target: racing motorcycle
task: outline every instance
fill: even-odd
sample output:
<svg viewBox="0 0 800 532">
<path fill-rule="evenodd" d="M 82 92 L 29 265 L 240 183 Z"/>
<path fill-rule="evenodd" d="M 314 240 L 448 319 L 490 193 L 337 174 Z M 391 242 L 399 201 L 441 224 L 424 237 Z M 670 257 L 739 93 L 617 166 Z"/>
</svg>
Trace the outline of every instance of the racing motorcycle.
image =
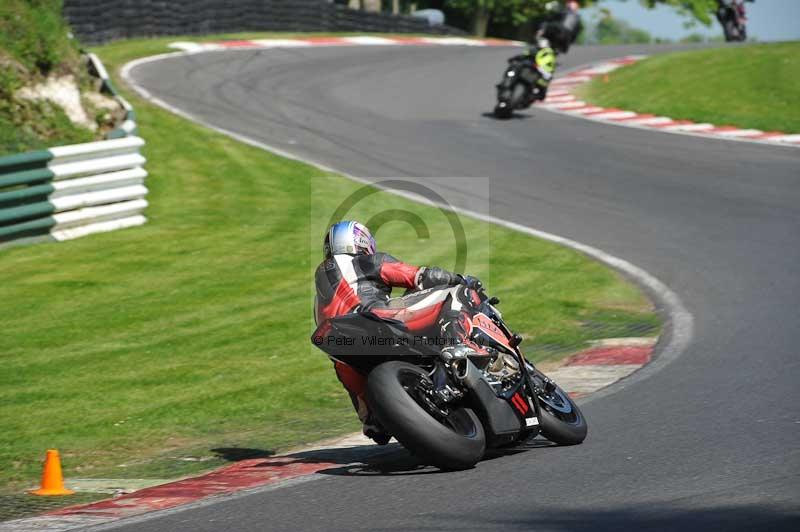
<svg viewBox="0 0 800 532">
<path fill-rule="evenodd" d="M 468 328 L 470 338 L 484 347 L 491 355 L 473 356 L 458 348 L 442 351 L 443 337 L 411 334 L 402 322 L 383 318 L 369 312 L 359 312 L 328 319 L 320 324 L 312 335 L 312 342 L 335 360 L 348 364 L 367 376 L 367 401 L 372 412 L 389 434 L 425 463 L 447 470 L 470 469 L 482 458 L 486 449 L 512 445 L 540 434 L 558 445 L 580 444 L 587 435 L 587 423 L 579 408 L 565 392 L 524 357 L 519 347 L 522 337 L 509 329 L 497 308 L 499 299 L 487 296 L 479 280 L 469 286 L 445 287 L 424 290 L 430 299 L 443 302 L 450 296 L 467 305 L 472 318 Z"/>
<path fill-rule="evenodd" d="M 496 85 L 497 91 L 497 102 L 493 112 L 497 118 L 504 119 L 510 118 L 515 110 L 529 108 L 536 100 L 544 100 L 555 69 L 556 58 L 554 50 L 547 43 L 542 43 L 539 47 L 508 59 L 508 65 L 500 82 Z"/>
<path fill-rule="evenodd" d="M 744 1 L 752 2 L 754 0 L 719 0 L 716 16 L 723 29 L 726 42 L 741 41 L 747 40 L 746 25 L 746 10 L 744 5 Z"/>
<path fill-rule="evenodd" d="M 574 44 L 583 28 L 582 21 L 579 14 L 579 4 L 576 0 L 571 0 L 563 4 L 557 1 L 548 2 L 545 6 L 547 14 L 537 33 L 537 37 L 543 37 L 549 40 L 555 50 L 561 54 L 566 54 L 569 50 L 570 46 Z"/>
</svg>

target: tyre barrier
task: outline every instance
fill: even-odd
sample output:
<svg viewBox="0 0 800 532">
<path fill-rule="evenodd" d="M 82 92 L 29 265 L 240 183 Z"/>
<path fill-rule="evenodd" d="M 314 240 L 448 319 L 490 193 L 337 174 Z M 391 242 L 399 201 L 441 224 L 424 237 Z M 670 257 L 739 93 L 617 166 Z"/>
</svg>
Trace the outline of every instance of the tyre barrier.
<svg viewBox="0 0 800 532">
<path fill-rule="evenodd" d="M 188 35 L 258 31 L 325 32 L 384 32 L 464 35 L 465 31 L 444 25 L 432 26 L 425 19 L 379 12 L 365 12 L 332 3 L 327 0 L 72 0 L 63 0 L 63 14 L 82 43 L 95 44 L 126 38 L 165 35 Z"/>
<path fill-rule="evenodd" d="M 95 233 L 142 225 L 147 221 L 142 212 L 148 204 L 145 198 L 148 191 L 144 184 L 147 173 L 142 167 L 146 159 L 139 153 L 145 141 L 136 135 L 135 113 L 129 103 L 118 93 L 101 62 L 94 54 L 88 54 L 89 67 L 102 83 L 101 90 L 114 96 L 125 111 L 124 120 L 101 141 L 63 146 L 0 157 L 0 247 L 46 240 L 64 241 Z"/>
</svg>

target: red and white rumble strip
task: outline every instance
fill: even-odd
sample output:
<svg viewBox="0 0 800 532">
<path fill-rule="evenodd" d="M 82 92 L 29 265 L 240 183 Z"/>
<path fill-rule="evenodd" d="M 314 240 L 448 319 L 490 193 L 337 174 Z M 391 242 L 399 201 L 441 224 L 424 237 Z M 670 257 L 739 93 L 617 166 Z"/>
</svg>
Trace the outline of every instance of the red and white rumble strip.
<svg viewBox="0 0 800 532">
<path fill-rule="evenodd" d="M 242 460 L 203 475 L 146 488 L 107 500 L 59 509 L 40 516 L 0 523 L 0 532 L 14 532 L 47 530 L 52 532 L 82 529 L 144 514 L 190 504 L 199 504 L 208 499 L 272 486 L 309 476 L 322 471 L 363 463 L 364 456 L 374 458 L 388 449 L 375 446 L 372 441 L 359 434 L 319 443 L 315 446 L 281 456 Z M 629 375 L 649 362 L 657 337 L 608 339 L 592 342 L 592 346 L 571 356 L 559 367 L 543 365 L 545 372 L 574 397 L 581 397 L 603 388 Z M 355 454 L 352 448 L 370 446 L 374 451 L 369 453 L 368 448 Z"/>
<path fill-rule="evenodd" d="M 524 46 L 524 42 L 499 39 L 481 39 L 458 37 L 390 36 L 365 36 L 319 37 L 308 37 L 293 39 L 274 39 L 232 40 L 204 43 L 181 41 L 170 44 L 171 48 L 192 52 L 197 52 L 217 50 L 243 49 L 287 48 L 299 48 L 317 46 L 421 46 L 437 45 L 442 46 Z"/>
<path fill-rule="evenodd" d="M 606 339 L 592 342 L 592 347 L 569 357 L 562 366 L 552 369 L 543 368 L 546 374 L 550 377 L 573 397 L 578 398 L 602 389 L 627 376 L 649 362 L 657 339 L 653 337 L 625 338 Z"/>
<path fill-rule="evenodd" d="M 687 120 L 682 120 L 614 108 L 606 108 L 595 106 L 579 99 L 574 93 L 574 89 L 598 76 L 605 75 L 621 67 L 637 62 L 647 56 L 633 55 L 597 63 L 587 67 L 577 69 L 553 80 L 546 100 L 537 104 L 538 108 L 621 126 L 633 127 L 679 134 L 718 138 L 727 140 L 746 141 L 800 147 L 800 134 L 788 134 L 776 131 L 766 132 L 755 129 L 743 129 L 726 125 L 720 126 L 707 123 L 697 123 Z"/>
</svg>

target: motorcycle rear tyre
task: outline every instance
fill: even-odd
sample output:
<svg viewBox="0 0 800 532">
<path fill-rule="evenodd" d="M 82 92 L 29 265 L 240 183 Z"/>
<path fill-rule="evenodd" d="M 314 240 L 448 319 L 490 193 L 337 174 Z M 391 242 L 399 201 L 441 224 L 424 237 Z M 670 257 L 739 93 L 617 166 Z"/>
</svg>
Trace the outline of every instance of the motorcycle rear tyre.
<svg viewBox="0 0 800 532">
<path fill-rule="evenodd" d="M 426 463 L 447 470 L 460 470 L 472 468 L 483 456 L 485 449 L 485 435 L 482 424 L 474 412 L 467 408 L 452 408 L 448 417 L 459 430 L 447 426 L 436 419 L 415 400 L 402 385 L 410 379 L 429 379 L 426 371 L 412 364 L 396 361 L 389 361 L 378 366 L 368 375 L 367 398 L 371 410 L 383 427 L 406 448 Z"/>
</svg>

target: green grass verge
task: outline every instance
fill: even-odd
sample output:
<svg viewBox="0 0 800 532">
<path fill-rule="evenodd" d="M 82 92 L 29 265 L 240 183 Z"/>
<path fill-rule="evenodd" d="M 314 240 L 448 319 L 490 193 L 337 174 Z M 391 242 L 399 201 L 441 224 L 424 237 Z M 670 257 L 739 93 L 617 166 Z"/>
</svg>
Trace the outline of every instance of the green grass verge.
<svg viewBox="0 0 800 532">
<path fill-rule="evenodd" d="M 800 42 L 761 44 L 676 53 L 654 56 L 611 73 L 607 82 L 600 76 L 580 89 L 581 98 L 593 104 L 702 122 L 790 133 L 800 133 Z"/>
<path fill-rule="evenodd" d="M 358 425 L 329 361 L 310 344 L 313 271 L 320 258 L 323 228 L 339 202 L 361 186 L 346 179 L 254 148 L 193 124 L 126 93 L 135 107 L 148 161 L 149 223 L 140 228 L 93 236 L 61 244 L 46 244 L 0 250 L 0 300 L 4 302 L 4 332 L 0 337 L 0 483 L 6 493 L 36 484 L 45 448 L 60 448 L 67 477 L 130 478 L 168 478 L 214 467 L 225 461 L 219 448 L 247 447 L 271 451 L 357 429 Z M 571 250 L 505 229 L 462 217 L 467 238 L 468 266 L 500 298 L 509 323 L 527 337 L 528 352 L 535 360 L 557 356 L 597 337 L 655 334 L 660 325 L 645 296 L 607 268 Z M 449 224 L 440 211 L 381 192 L 358 204 L 348 215 L 365 220 L 389 209 L 405 210 L 423 218 L 432 238 L 421 241 L 408 225 L 394 220 L 377 231 L 378 242 L 405 261 L 453 267 L 455 244 Z M 165 50 L 163 40 L 114 43 L 96 50 L 113 73 L 127 60 Z"/>
</svg>

